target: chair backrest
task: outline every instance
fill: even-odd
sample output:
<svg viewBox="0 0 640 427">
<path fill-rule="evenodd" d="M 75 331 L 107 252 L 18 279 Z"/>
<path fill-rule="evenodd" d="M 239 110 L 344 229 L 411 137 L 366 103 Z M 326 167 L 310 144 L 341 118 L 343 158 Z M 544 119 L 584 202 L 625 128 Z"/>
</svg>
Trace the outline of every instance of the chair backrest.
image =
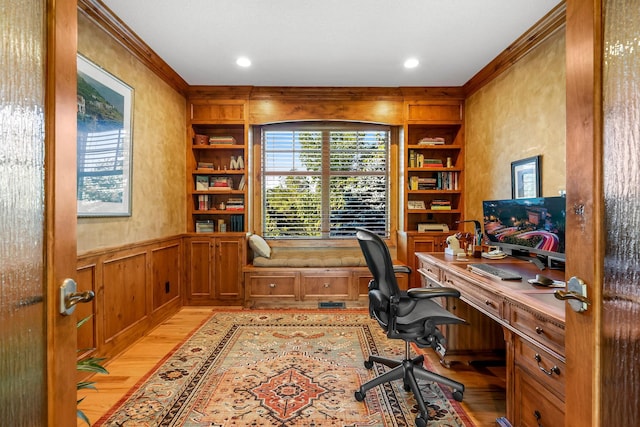
<svg viewBox="0 0 640 427">
<path fill-rule="evenodd" d="M 398 286 L 389 249 L 385 243 L 378 235 L 367 229 L 363 228 L 356 228 L 356 237 L 362 250 L 367 265 L 373 277 L 376 287 L 382 295 L 387 299 L 400 294 L 400 290 Z"/>
</svg>

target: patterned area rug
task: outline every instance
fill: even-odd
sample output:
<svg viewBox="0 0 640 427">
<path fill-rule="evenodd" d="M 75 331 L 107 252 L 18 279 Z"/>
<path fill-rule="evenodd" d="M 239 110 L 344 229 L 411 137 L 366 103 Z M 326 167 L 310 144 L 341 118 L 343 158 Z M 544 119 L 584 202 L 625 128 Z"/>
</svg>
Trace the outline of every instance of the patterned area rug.
<svg viewBox="0 0 640 427">
<path fill-rule="evenodd" d="M 256 426 L 350 426 L 413 426 L 417 410 L 411 393 L 405 392 L 401 380 L 367 391 L 364 402 L 357 402 L 353 394 L 360 384 L 384 372 L 387 368 L 376 364 L 372 370 L 364 369 L 363 362 L 370 353 L 401 359 L 405 346 L 401 340 L 388 340 L 381 329 L 364 311 L 346 310 L 291 311 L 246 311 L 217 312 L 172 353 L 103 417 L 95 426 L 183 426 L 187 427 Z M 450 397 L 449 390 L 434 384 L 419 382 L 430 410 L 429 426 L 472 426 L 464 412 Z"/>
</svg>

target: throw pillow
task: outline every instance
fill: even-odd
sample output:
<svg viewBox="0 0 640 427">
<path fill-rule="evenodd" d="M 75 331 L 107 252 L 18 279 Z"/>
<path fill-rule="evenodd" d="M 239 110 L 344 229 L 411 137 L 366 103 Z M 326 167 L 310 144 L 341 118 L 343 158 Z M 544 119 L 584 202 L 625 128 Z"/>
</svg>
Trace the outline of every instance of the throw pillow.
<svg viewBox="0 0 640 427">
<path fill-rule="evenodd" d="M 253 233 L 249 238 L 249 245 L 253 251 L 255 255 L 264 257 L 269 259 L 271 254 L 271 249 L 267 242 L 260 236 Z"/>
</svg>

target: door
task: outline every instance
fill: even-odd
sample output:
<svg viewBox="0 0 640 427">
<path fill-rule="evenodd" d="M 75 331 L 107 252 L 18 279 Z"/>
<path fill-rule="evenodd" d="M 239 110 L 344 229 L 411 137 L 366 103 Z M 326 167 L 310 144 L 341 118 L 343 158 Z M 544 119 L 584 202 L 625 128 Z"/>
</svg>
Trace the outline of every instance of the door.
<svg viewBox="0 0 640 427">
<path fill-rule="evenodd" d="M 223 237 L 217 237 L 215 240 L 215 259 L 214 263 L 215 277 L 214 284 L 216 298 L 223 300 L 243 298 L 241 287 L 241 272 L 243 248 L 244 239 L 235 237 L 231 238 Z"/>
<path fill-rule="evenodd" d="M 76 252 L 75 233 L 75 171 L 76 1 L 40 1 L 0 0 L 3 12 L 1 32 L 4 44 L 0 83 L 2 87 L 0 179 L 1 193 L 0 238 L 0 318 L 2 371 L 0 375 L 0 425 L 23 426 L 51 426 L 74 425 L 76 421 L 75 321 L 73 317 L 62 317 L 57 310 L 57 290 L 64 277 L 74 277 Z"/>
<path fill-rule="evenodd" d="M 587 284 L 587 294 L 591 304 L 586 312 L 576 313 L 566 303 L 566 326 L 565 347 L 567 364 L 566 381 L 566 410 L 565 427 L 579 427 L 598 426 L 599 398 L 600 381 L 598 373 L 601 362 L 597 345 L 600 336 L 602 285 L 602 268 L 604 255 L 602 223 L 602 159 L 601 155 L 602 139 L 600 90 L 601 86 L 601 0 L 590 2 L 577 0 L 567 0 L 566 43 L 567 118 L 566 169 L 567 201 L 566 240 L 566 278 L 579 277 Z"/>
<path fill-rule="evenodd" d="M 75 278 L 77 258 L 76 245 L 76 154 L 77 70 L 76 66 L 77 44 L 77 0 L 47 0 L 47 51 L 45 129 L 45 187 L 46 233 L 45 270 L 46 277 L 47 404 L 48 426 L 76 425 L 76 316 L 62 316 L 59 311 L 59 288 L 65 278 Z"/>
<path fill-rule="evenodd" d="M 640 20 L 636 0 L 597 0 L 593 2 L 569 0 L 567 6 L 567 266 L 566 277 L 579 276 L 586 284 L 590 304 L 586 312 L 576 313 L 567 306 L 566 335 L 567 377 L 565 426 L 636 426 L 640 415 L 640 397 L 637 390 L 640 379 L 640 302 L 638 251 L 640 212 L 640 135 L 638 117 L 640 98 L 637 88 L 640 77 L 640 56 L 637 43 Z"/>
</svg>

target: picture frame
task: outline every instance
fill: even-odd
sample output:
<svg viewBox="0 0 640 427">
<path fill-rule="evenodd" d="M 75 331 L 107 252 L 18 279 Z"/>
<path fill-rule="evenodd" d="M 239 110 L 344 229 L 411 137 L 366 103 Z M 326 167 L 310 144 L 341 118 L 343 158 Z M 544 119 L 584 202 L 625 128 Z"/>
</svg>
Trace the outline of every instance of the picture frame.
<svg viewBox="0 0 640 427">
<path fill-rule="evenodd" d="M 541 156 L 539 155 L 511 162 L 511 185 L 512 199 L 532 198 L 541 197 L 541 178 L 540 174 Z"/>
<path fill-rule="evenodd" d="M 77 55 L 78 94 L 77 131 L 77 217 L 96 217 L 131 216 L 132 156 L 133 88 L 81 55 Z"/>
</svg>

